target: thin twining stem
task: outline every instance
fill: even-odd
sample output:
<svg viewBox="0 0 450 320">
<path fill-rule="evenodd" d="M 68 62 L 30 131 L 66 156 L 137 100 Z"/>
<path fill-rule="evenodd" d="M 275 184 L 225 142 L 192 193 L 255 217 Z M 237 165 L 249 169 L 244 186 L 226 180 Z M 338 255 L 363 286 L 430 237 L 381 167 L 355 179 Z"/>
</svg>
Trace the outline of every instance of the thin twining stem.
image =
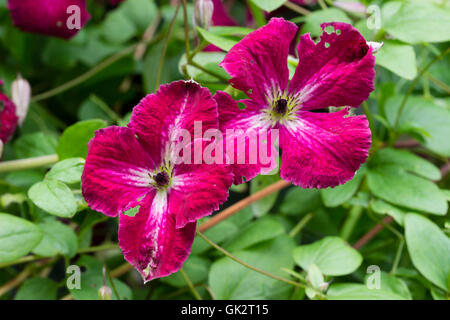
<svg viewBox="0 0 450 320">
<path fill-rule="evenodd" d="M 101 245 L 87 248 L 78 249 L 77 254 L 81 254 L 97 252 L 102 251 L 119 249 L 119 246 L 116 244 L 103 244 L 105 245 Z M 0 269 L 3 268 L 15 265 L 24 263 L 37 261 L 39 260 L 48 259 L 47 257 L 43 257 L 34 255 L 30 255 L 21 258 L 17 260 L 5 263 L 0 264 Z"/>
<path fill-rule="evenodd" d="M 0 163 L 0 173 L 14 171 L 37 168 L 46 166 L 54 164 L 58 161 L 58 157 L 55 153 L 51 155 L 49 155 L 31 158 L 1 162 Z"/>
<path fill-rule="evenodd" d="M 156 79 L 155 82 L 155 92 L 159 87 L 161 75 L 162 70 L 169 42 L 172 32 L 174 26 L 178 15 L 181 4 L 181 2 L 179 2 L 177 6 L 168 30 L 164 43 L 164 45 L 159 62 Z"/>
<path fill-rule="evenodd" d="M 158 14 L 157 18 L 152 21 L 152 23 L 146 31 L 141 41 L 138 43 L 125 48 L 114 55 L 108 58 L 93 68 L 89 70 L 85 73 L 55 88 L 43 93 L 37 95 L 32 97 L 31 101 L 36 102 L 50 98 L 77 86 L 100 72 L 114 63 L 126 56 L 130 54 L 135 53 L 135 57 L 139 59 L 143 55 L 145 51 L 145 47 L 149 45 L 152 41 L 153 36 L 159 23 L 160 19 Z"/>
<path fill-rule="evenodd" d="M 217 224 L 233 215 L 255 202 L 275 192 L 285 188 L 289 186 L 290 182 L 282 180 L 276 182 L 261 190 L 251 195 L 236 203 L 212 217 L 211 219 L 201 224 L 198 228 L 199 232 L 203 232 L 209 229 Z"/>
<path fill-rule="evenodd" d="M 103 70 L 117 61 L 130 54 L 134 51 L 137 45 L 133 45 L 126 48 L 114 55 L 105 60 L 96 66 L 85 73 L 57 87 L 46 92 L 37 95 L 31 98 L 32 102 L 36 102 L 50 98 L 68 90 L 80 84 L 89 79 Z"/>
<path fill-rule="evenodd" d="M 197 235 L 214 248 L 220 252 L 234 261 L 251 270 L 259 273 L 276 280 L 281 281 L 294 286 L 297 287 L 307 288 L 307 286 L 301 283 L 296 282 L 282 277 L 265 271 L 256 267 L 252 266 L 240 259 L 233 255 L 232 254 L 215 243 L 203 234 L 201 232 L 197 231 Z"/>
<path fill-rule="evenodd" d="M 284 4 L 285 7 L 290 9 L 291 10 L 303 15 L 308 15 L 312 12 L 300 6 L 289 1 L 286 1 Z"/>
<path fill-rule="evenodd" d="M 189 27 L 187 11 L 187 7 L 186 0 L 182 0 L 183 7 L 184 23 L 185 40 L 186 60 L 187 64 L 192 66 L 208 74 L 213 76 L 222 81 L 226 83 L 228 83 L 228 79 L 221 75 L 213 71 L 209 70 L 195 62 L 193 59 L 195 55 L 199 49 L 194 50 L 194 54 L 192 54 L 190 48 Z M 185 69 L 184 71 L 185 75 L 187 73 Z"/>
<path fill-rule="evenodd" d="M 192 293 L 197 300 L 202 300 L 201 296 L 195 288 L 192 282 L 186 272 L 181 267 L 180 272 L 189 288 Z"/>
</svg>

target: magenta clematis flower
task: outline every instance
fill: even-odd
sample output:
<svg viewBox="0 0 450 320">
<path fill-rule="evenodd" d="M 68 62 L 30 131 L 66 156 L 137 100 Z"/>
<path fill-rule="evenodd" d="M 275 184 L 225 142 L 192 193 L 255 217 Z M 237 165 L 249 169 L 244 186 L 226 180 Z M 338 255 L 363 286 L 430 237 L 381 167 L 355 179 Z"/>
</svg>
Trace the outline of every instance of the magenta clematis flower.
<svg viewBox="0 0 450 320">
<path fill-rule="evenodd" d="M 24 31 L 43 34 L 68 39 L 76 35 L 90 18 L 90 16 L 86 9 L 86 0 L 42 0 L 38 1 L 34 0 L 8 0 L 8 5 L 14 25 Z"/>
<path fill-rule="evenodd" d="M 3 144 L 9 141 L 9 140 L 14 133 L 18 122 L 18 118 L 16 114 L 16 107 L 14 103 L 4 94 L 0 92 L 0 139 Z M 0 86 L 4 83 L 0 80 Z"/>
<path fill-rule="evenodd" d="M 119 244 L 127 261 L 136 267 L 146 281 L 156 278 L 166 276 L 178 270 L 189 255 L 195 234 L 196 220 L 212 213 L 226 200 L 233 178 L 229 168 L 225 165 L 200 163 L 196 164 L 177 163 L 174 153 L 174 142 L 178 141 L 177 130 L 184 130 L 195 137 L 195 122 L 202 121 L 202 132 L 218 129 L 218 117 L 217 104 L 208 90 L 191 81 L 178 81 L 160 87 L 156 94 L 151 94 L 146 97 L 135 107 L 128 127 L 111 127 L 97 131 L 95 137 L 91 140 L 82 179 L 82 189 L 84 197 L 91 208 L 112 217 L 119 215 Z M 123 213 L 133 208 L 139 211 L 134 217 Z M 198 137 L 192 140 L 193 145 L 199 141 L 201 146 L 206 142 Z"/>
<path fill-rule="evenodd" d="M 279 144 L 282 152 L 280 174 L 282 178 L 304 188 L 316 188 L 333 187 L 350 180 L 367 157 L 371 142 L 371 134 L 365 116 L 348 116 L 348 109 L 332 113 L 318 113 L 314 111 L 332 106 L 344 106 L 357 107 L 366 99 L 374 88 L 374 57 L 371 49 L 358 31 L 349 24 L 341 23 L 326 23 L 321 25 L 324 31 L 319 43 L 315 43 L 308 34 L 302 35 L 298 46 L 299 62 L 293 77 L 290 81 L 287 63 L 289 46 L 297 31 L 296 25 L 281 18 L 273 18 L 267 25 L 247 35 L 228 52 L 221 65 L 232 77 L 230 84 L 237 89 L 244 91 L 251 98 L 243 101 L 246 106 L 244 110 L 231 106 L 233 103 L 226 93 L 218 92 L 220 117 L 225 119 L 221 124 L 222 130 L 238 127 L 259 131 L 279 129 Z M 249 179 L 256 175 L 254 166 L 250 166 L 244 171 L 242 165 L 238 171 L 234 168 L 235 174 Z M 222 116 L 225 109 L 227 114 Z"/>
</svg>

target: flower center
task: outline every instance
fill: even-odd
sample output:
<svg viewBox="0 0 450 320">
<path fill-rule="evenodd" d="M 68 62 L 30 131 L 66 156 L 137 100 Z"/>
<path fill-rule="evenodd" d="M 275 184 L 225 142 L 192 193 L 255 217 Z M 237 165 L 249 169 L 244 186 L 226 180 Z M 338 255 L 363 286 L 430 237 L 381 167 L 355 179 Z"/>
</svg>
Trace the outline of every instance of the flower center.
<svg viewBox="0 0 450 320">
<path fill-rule="evenodd" d="M 285 115 L 286 112 L 288 108 L 288 101 L 285 99 L 280 99 L 275 102 L 274 111 L 277 114 L 282 116 Z"/>
<path fill-rule="evenodd" d="M 164 172 L 160 172 L 153 176 L 155 183 L 158 188 L 162 188 L 166 187 L 169 183 L 169 177 L 167 173 L 163 171 Z"/>
</svg>

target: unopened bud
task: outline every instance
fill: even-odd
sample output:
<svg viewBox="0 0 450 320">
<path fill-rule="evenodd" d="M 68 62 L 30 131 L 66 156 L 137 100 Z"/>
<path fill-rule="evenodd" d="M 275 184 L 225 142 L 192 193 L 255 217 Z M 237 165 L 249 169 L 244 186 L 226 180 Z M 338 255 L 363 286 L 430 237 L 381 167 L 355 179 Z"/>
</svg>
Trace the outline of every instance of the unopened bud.
<svg viewBox="0 0 450 320">
<path fill-rule="evenodd" d="M 21 126 L 26 117 L 28 110 L 30 102 L 31 94 L 31 88 L 29 83 L 27 80 L 23 79 L 20 73 L 17 78 L 13 82 L 11 86 L 11 92 L 12 100 L 16 106 L 16 114 L 18 118 L 18 122 L 19 126 Z"/>
<path fill-rule="evenodd" d="M 367 45 L 372 48 L 372 53 L 376 53 L 377 52 L 383 47 L 384 43 L 385 42 L 373 42 L 369 41 L 368 43 L 367 41 Z"/>
<path fill-rule="evenodd" d="M 105 285 L 98 289 L 98 295 L 100 300 L 112 300 L 112 289 Z"/>
<path fill-rule="evenodd" d="M 194 19 L 195 25 L 199 26 L 207 30 L 209 29 L 211 25 L 214 8 L 214 4 L 212 0 L 196 0 L 194 10 Z"/>
<path fill-rule="evenodd" d="M 366 14 L 367 12 L 367 7 L 363 4 L 359 2 L 349 1 L 334 1 L 333 4 L 336 7 L 348 12 L 353 13 L 362 14 Z"/>
</svg>

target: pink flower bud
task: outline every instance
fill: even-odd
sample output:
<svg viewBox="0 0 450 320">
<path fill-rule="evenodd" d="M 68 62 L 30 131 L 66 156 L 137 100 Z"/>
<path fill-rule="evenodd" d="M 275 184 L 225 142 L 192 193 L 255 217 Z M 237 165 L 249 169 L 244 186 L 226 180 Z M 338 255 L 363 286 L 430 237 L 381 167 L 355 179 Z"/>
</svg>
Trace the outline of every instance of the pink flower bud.
<svg viewBox="0 0 450 320">
<path fill-rule="evenodd" d="M 195 24 L 205 29 L 209 29 L 211 25 L 212 18 L 214 9 L 214 5 L 212 0 L 196 0 L 194 10 L 194 20 Z"/>
<path fill-rule="evenodd" d="M 359 2 L 347 1 L 334 1 L 333 4 L 336 7 L 348 12 L 355 13 L 364 14 L 368 11 L 365 5 Z"/>
<path fill-rule="evenodd" d="M 98 295 L 100 300 L 112 300 L 112 289 L 105 285 L 101 287 L 100 287 L 98 291 Z"/>
<path fill-rule="evenodd" d="M 18 122 L 19 126 L 21 126 L 26 117 L 28 110 L 30 102 L 31 94 L 31 88 L 29 83 L 27 80 L 23 79 L 21 75 L 19 74 L 16 80 L 12 83 L 11 88 L 11 92 L 12 100 L 16 106 L 16 114 L 18 118 Z"/>
</svg>

